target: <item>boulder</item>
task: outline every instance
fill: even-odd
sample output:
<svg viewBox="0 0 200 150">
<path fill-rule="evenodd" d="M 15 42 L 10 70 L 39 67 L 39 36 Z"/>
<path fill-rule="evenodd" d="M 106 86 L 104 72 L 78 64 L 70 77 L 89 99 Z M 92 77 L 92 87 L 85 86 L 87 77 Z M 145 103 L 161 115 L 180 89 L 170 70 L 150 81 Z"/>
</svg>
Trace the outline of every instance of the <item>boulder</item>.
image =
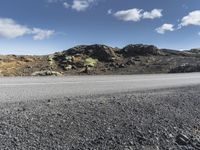
<svg viewBox="0 0 200 150">
<path fill-rule="evenodd" d="M 164 53 L 156 47 L 152 45 L 146 45 L 140 44 L 132 45 L 132 44 L 125 47 L 120 51 L 124 56 L 128 56 L 128 57 L 132 56 L 136 56 L 141 55 L 141 56 L 156 55 L 163 55 Z"/>
<path fill-rule="evenodd" d="M 106 62 L 114 60 L 117 56 L 116 57 L 115 51 L 118 49 L 114 48 L 108 46 L 95 44 L 96 45 L 83 45 L 72 48 L 67 50 L 63 52 L 64 54 L 69 56 L 80 55 L 80 54 L 85 55 L 94 59 L 98 59 L 100 61 L 104 61 Z"/>
<path fill-rule="evenodd" d="M 85 58 L 84 65 L 84 66 L 95 67 L 97 64 L 97 60 L 96 59 L 88 58 L 86 60 Z"/>
<path fill-rule="evenodd" d="M 69 65 L 63 68 L 66 70 L 67 70 L 67 71 L 72 69 L 74 67 L 71 65 Z"/>
</svg>

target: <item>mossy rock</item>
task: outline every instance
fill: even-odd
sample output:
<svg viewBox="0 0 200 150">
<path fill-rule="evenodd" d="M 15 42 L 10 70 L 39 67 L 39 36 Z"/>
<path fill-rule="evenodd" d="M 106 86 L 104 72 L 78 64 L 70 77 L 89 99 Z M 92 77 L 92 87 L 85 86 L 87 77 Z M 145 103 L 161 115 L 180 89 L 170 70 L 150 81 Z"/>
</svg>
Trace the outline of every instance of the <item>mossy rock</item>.
<svg viewBox="0 0 200 150">
<path fill-rule="evenodd" d="M 95 67 L 97 64 L 98 60 L 96 59 L 90 58 L 86 58 L 84 62 L 84 66 Z"/>
<path fill-rule="evenodd" d="M 48 57 L 48 61 L 53 61 L 54 57 L 54 55 L 49 55 Z"/>
</svg>

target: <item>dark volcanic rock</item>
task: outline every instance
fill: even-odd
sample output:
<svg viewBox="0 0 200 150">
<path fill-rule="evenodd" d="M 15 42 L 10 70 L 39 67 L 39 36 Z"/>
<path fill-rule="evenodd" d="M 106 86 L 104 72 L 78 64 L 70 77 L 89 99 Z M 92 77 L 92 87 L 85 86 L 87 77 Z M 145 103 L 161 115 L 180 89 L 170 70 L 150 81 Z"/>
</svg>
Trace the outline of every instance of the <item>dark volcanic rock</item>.
<svg viewBox="0 0 200 150">
<path fill-rule="evenodd" d="M 180 145 L 187 145 L 189 141 L 189 139 L 186 135 L 182 134 L 179 134 L 176 138 L 176 142 Z"/>
<path fill-rule="evenodd" d="M 181 51 L 168 49 L 160 49 L 155 46 L 151 45 L 135 44 L 137 45 L 129 45 L 121 49 L 117 48 L 113 48 L 105 45 L 96 44 L 94 45 L 82 45 L 74 47 L 64 51 L 48 55 L 40 56 L 30 56 L 0 55 L 0 76 L 29 76 L 42 70 L 46 70 L 38 75 L 52 75 L 51 71 L 60 72 L 64 75 L 77 75 L 86 74 L 87 72 L 85 67 L 88 65 L 91 67 L 93 73 L 98 75 L 103 74 L 135 74 L 158 73 L 195 72 L 200 71 L 200 49 L 194 49 L 185 51 Z"/>
<path fill-rule="evenodd" d="M 84 45 L 75 47 L 70 49 L 66 51 L 63 52 L 68 55 L 72 55 L 83 54 L 88 56 L 99 60 L 100 61 L 106 61 L 104 62 L 110 61 L 115 58 L 117 57 L 115 53 L 115 51 L 118 51 L 116 50 L 118 49 L 114 48 L 104 45 L 100 45 L 97 44 L 93 45 L 88 45 L 90 46 Z"/>
<path fill-rule="evenodd" d="M 121 53 L 125 56 L 129 56 L 127 57 L 139 55 L 143 56 L 152 55 L 161 55 L 165 54 L 156 47 L 152 45 L 146 45 L 140 44 L 132 45 L 132 44 L 125 47 L 121 50 Z"/>
<path fill-rule="evenodd" d="M 181 51 L 169 49 L 160 49 L 160 52 L 161 50 L 164 54 L 165 52 L 165 55 L 170 56 L 170 55 L 183 56 L 188 56 L 188 55 L 187 51 Z"/>
<path fill-rule="evenodd" d="M 174 68 L 170 70 L 170 73 L 184 73 L 195 72 L 199 72 L 200 70 L 200 65 L 190 65 L 186 64 L 188 65 L 182 65 Z"/>
<path fill-rule="evenodd" d="M 200 54 L 200 48 L 196 48 L 198 49 L 192 49 L 186 52 L 196 53 L 194 54 Z"/>
<path fill-rule="evenodd" d="M 67 74 L 79 74 L 85 73 L 85 63 L 88 58 L 92 59 L 96 59 L 97 62 L 95 66 L 93 66 L 93 70 L 94 74 L 121 74 L 156 73 L 189 72 L 195 72 L 199 70 L 193 67 L 185 68 L 181 69 L 184 64 L 188 64 L 192 66 L 195 65 L 200 64 L 200 57 L 196 54 L 189 52 L 183 51 L 179 51 L 167 49 L 160 49 L 155 46 L 151 45 L 135 44 L 137 45 L 128 45 L 122 49 L 114 48 L 104 45 L 94 44 L 96 45 L 83 45 L 77 46 L 62 52 L 54 54 L 53 60 L 51 64 L 55 64 L 61 68 L 59 71 L 63 71 Z M 177 66 L 181 66 L 181 68 L 176 68 Z"/>
</svg>

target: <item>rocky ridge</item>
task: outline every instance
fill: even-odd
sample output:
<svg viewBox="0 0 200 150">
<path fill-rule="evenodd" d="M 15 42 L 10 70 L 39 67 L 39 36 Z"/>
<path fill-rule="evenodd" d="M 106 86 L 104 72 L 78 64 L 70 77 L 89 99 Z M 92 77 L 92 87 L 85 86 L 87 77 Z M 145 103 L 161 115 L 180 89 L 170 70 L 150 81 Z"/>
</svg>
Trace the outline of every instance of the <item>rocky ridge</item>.
<svg viewBox="0 0 200 150">
<path fill-rule="evenodd" d="M 165 49 L 160 49 L 153 45 L 133 44 L 128 45 L 123 48 L 115 48 L 104 45 L 97 44 L 93 45 L 80 45 L 61 52 L 57 52 L 53 54 L 49 55 L 41 56 L 20 56 L 10 55 L 4 56 L 0 55 L 0 76 L 19 76 L 42 75 L 71 75 L 94 74 L 120 74 L 161 73 L 167 73 L 190 72 L 196 72 L 200 70 L 200 49 L 194 49 L 182 51 L 173 50 Z"/>
</svg>

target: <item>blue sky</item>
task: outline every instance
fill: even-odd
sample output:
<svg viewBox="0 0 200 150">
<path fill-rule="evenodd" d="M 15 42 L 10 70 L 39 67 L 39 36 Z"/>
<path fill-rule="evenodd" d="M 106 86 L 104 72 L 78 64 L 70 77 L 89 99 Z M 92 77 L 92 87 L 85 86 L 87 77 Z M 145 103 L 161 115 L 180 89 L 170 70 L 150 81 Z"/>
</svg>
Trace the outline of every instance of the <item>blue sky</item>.
<svg viewBox="0 0 200 150">
<path fill-rule="evenodd" d="M 200 47 L 200 0 L 115 0 L 13 0 L 0 0 L 0 54 L 46 54 L 67 49 L 76 45 L 85 44 L 95 44 L 93 43 L 106 44 L 112 46 L 122 47 L 128 44 L 135 43 L 153 44 L 161 48 L 182 49 L 187 49 Z"/>
</svg>

